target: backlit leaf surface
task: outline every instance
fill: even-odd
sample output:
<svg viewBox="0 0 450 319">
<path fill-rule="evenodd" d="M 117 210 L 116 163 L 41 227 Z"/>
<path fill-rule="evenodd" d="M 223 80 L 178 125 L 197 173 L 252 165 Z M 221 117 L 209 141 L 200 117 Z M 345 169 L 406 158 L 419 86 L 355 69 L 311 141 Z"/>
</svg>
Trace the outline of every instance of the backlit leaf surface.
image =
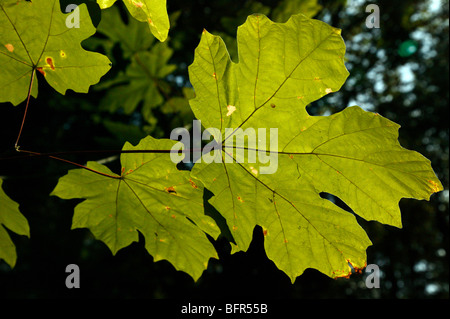
<svg viewBox="0 0 450 319">
<path fill-rule="evenodd" d="M 206 268 L 210 258 L 217 258 L 217 253 L 205 234 L 217 239 L 219 231 L 213 219 L 204 214 L 203 205 L 203 188 L 200 182 L 192 180 L 187 171 L 179 171 L 171 160 L 169 154 L 147 153 L 127 153 L 121 155 L 122 173 L 119 175 L 115 174 L 105 166 L 94 162 L 89 162 L 87 167 L 114 177 L 102 176 L 83 169 L 71 170 L 66 176 L 62 177 L 52 194 L 64 199 L 78 198 L 86 200 L 76 206 L 71 228 L 89 228 L 96 238 L 104 242 L 114 254 L 119 250 L 138 240 L 138 231 L 144 235 L 146 248 L 156 261 L 164 259 L 169 261 L 176 269 L 184 271 L 197 279 Z M 176 142 L 169 140 L 157 140 L 147 136 L 135 147 L 128 143 L 124 145 L 123 151 L 158 149 L 170 149 Z"/>
<path fill-rule="evenodd" d="M 351 273 L 350 263 L 355 269 L 363 268 L 366 263 L 366 249 L 371 243 L 364 230 L 359 226 L 354 215 L 320 196 L 323 191 L 341 198 L 358 216 L 401 228 L 401 219 L 398 203 L 401 198 L 429 199 L 430 195 L 441 190 L 442 186 L 433 171 L 428 160 L 418 153 L 404 149 L 398 143 L 398 125 L 381 116 L 354 106 L 327 117 L 310 116 L 306 109 L 307 105 L 325 95 L 339 90 L 348 74 L 344 64 L 345 45 L 340 35 L 340 30 L 301 15 L 294 16 L 286 23 L 275 23 L 262 15 L 252 15 L 237 31 L 239 63 L 232 63 L 222 39 L 204 31 L 193 62 L 189 69 L 190 78 L 196 92 L 196 98 L 190 101 L 193 112 L 206 128 L 218 128 L 222 136 L 215 136 L 217 143 L 222 143 L 222 152 L 216 152 L 216 162 L 197 161 L 191 174 L 215 194 L 209 201 L 225 218 L 235 241 L 234 251 L 247 250 L 251 241 L 254 227 L 260 225 L 265 235 L 265 247 L 268 257 L 294 281 L 306 268 L 314 268 L 331 277 L 345 277 Z M 270 149 L 278 161 L 276 171 L 270 174 L 261 173 L 269 164 L 248 162 L 258 150 L 269 151 L 269 145 L 252 147 L 234 142 L 231 147 L 227 143 L 243 133 L 238 130 L 265 128 L 278 128 L 277 149 Z M 243 147 L 247 148 L 243 156 L 237 154 Z"/>
</svg>

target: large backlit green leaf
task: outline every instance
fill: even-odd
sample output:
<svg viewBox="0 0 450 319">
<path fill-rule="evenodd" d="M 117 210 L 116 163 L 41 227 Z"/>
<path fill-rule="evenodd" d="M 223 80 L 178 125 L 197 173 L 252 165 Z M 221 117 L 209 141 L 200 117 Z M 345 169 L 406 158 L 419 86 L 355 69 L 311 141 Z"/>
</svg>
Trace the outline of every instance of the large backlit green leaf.
<svg viewBox="0 0 450 319">
<path fill-rule="evenodd" d="M 89 228 L 96 238 L 104 242 L 114 254 L 119 250 L 138 240 L 138 231 L 144 235 L 146 248 L 156 261 L 166 259 L 177 269 L 186 272 L 196 279 L 201 275 L 211 257 L 217 258 L 217 253 L 205 234 L 217 238 L 219 231 L 214 221 L 203 213 L 203 188 L 199 182 L 192 179 L 187 171 L 179 171 L 171 160 L 169 154 L 147 153 L 127 153 L 121 155 L 122 173 L 117 176 L 106 167 L 95 162 L 89 162 L 87 166 L 91 169 L 111 176 L 104 176 L 82 169 L 71 170 L 66 176 L 62 177 L 52 194 L 64 199 L 77 198 L 86 199 L 76 207 L 71 228 Z M 127 143 L 122 150 L 127 151 L 170 149 L 176 142 L 169 140 L 157 140 L 147 136 L 135 147 Z"/>
<path fill-rule="evenodd" d="M 4 192 L 2 188 L 3 180 L 0 179 L 0 259 L 4 260 L 12 267 L 14 267 L 16 263 L 17 257 L 15 246 L 6 230 L 6 228 L 17 234 L 29 237 L 30 235 L 29 226 L 27 220 L 19 211 L 19 205 L 8 197 Z"/>
<path fill-rule="evenodd" d="M 340 198 L 357 214 L 366 219 L 401 227 L 401 219 L 398 203 L 401 198 L 429 199 L 432 193 L 442 190 L 442 185 L 435 175 L 428 160 L 418 153 L 404 149 L 398 143 L 398 125 L 378 115 L 365 111 L 355 106 L 328 117 L 310 116 L 306 110 L 307 105 L 325 95 L 339 90 L 348 74 L 344 64 L 345 45 L 338 30 L 322 22 L 297 15 L 284 24 L 274 23 L 262 15 L 252 15 L 237 31 L 239 63 L 232 63 L 221 39 L 204 31 L 193 62 L 189 69 L 190 78 L 196 92 L 196 98 L 190 101 L 192 109 L 205 128 L 218 128 L 222 136 L 216 132 L 216 143 L 225 142 L 220 153 L 216 152 L 215 162 L 209 164 L 203 160 L 194 165 L 192 175 L 202 181 L 214 194 L 210 201 L 225 218 L 235 242 L 234 251 L 246 250 L 251 242 L 254 226 L 261 225 L 265 236 L 265 248 L 269 258 L 294 281 L 306 268 L 315 268 L 331 277 L 348 276 L 351 272 L 350 264 L 357 269 L 366 265 L 366 249 L 371 243 L 365 232 L 358 224 L 353 214 L 340 208 L 321 196 L 324 191 Z M 277 146 L 272 151 L 272 163 L 252 162 L 248 161 L 258 150 L 269 151 L 269 146 L 259 144 L 265 138 L 258 135 L 258 145 L 226 144 L 235 138 L 258 128 L 277 129 Z M 263 174 L 269 164 L 274 164 L 276 169 L 269 174 Z M 237 152 L 246 147 L 243 157 Z M 270 135 L 272 146 L 276 136 Z"/>
<path fill-rule="evenodd" d="M 79 92 L 86 93 L 91 85 L 96 84 L 100 79 L 110 68 L 110 62 L 108 58 L 101 54 L 84 50 L 79 42 L 94 34 L 95 30 L 85 4 L 80 5 L 73 13 L 62 14 L 58 0 L 36 0 L 32 2 L 11 0 L 0 0 L 0 24 L 1 28 L 0 47 L 0 65 L 3 73 L 0 79 L 0 102 L 11 101 L 15 106 L 26 99 L 32 75 L 37 70 L 56 91 L 63 94 L 69 89 Z M 36 97 L 38 92 L 37 79 L 35 76 L 32 95 Z"/>
</svg>

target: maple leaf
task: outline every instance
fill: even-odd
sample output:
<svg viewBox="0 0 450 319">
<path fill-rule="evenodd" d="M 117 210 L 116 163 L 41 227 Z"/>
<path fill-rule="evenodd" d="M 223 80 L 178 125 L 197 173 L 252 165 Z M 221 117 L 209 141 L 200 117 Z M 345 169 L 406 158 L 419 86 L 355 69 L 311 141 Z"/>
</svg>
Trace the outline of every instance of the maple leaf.
<svg viewBox="0 0 450 319">
<path fill-rule="evenodd" d="M 84 50 L 80 42 L 96 33 L 85 4 L 78 6 L 80 23 L 78 27 L 68 27 L 65 22 L 70 13 L 66 14 L 61 13 L 59 0 L 36 0 L 32 2 L 11 0 L 1 0 L 0 5 L 0 22 L 2 33 L 0 41 L 0 65 L 2 69 L 2 77 L 0 77 L 0 102 L 10 101 L 13 105 L 17 105 L 26 99 L 32 76 L 35 83 L 32 87 L 31 93 L 35 98 L 38 92 L 37 79 L 34 74 L 38 71 L 55 90 L 62 94 L 68 89 L 78 92 L 86 93 L 91 85 L 96 84 L 100 79 L 111 67 L 109 59 L 101 54 Z"/>
<path fill-rule="evenodd" d="M 121 175 L 114 174 L 106 166 L 90 161 L 87 167 L 109 176 L 99 175 L 83 169 L 72 170 L 65 176 L 60 179 L 52 194 L 64 199 L 78 198 L 86 199 L 76 207 L 71 228 L 89 228 L 96 238 L 103 241 L 114 254 L 119 250 L 138 240 L 138 231 L 144 235 L 146 248 L 156 261 L 166 259 L 177 269 L 188 273 L 196 280 L 206 268 L 210 258 L 217 258 L 217 253 L 205 234 L 217 239 L 219 230 L 213 219 L 204 214 L 203 203 L 203 188 L 201 184 L 190 177 L 188 171 L 179 171 L 171 161 L 169 154 L 147 153 L 123 153 L 121 157 L 122 171 Z M 176 142 L 171 140 L 156 140 L 149 136 L 144 139 L 135 147 L 126 142 L 123 151 L 166 149 L 170 150 Z"/>
<path fill-rule="evenodd" d="M 431 195 L 443 189 L 428 160 L 416 152 L 404 149 L 398 142 L 398 125 L 383 117 L 354 106 L 329 116 L 309 116 L 306 105 L 328 94 L 338 91 L 349 75 L 344 63 L 345 46 L 339 30 L 319 21 L 300 15 L 293 16 L 287 23 L 274 23 L 263 15 L 252 15 L 238 30 L 239 63 L 233 63 L 221 38 L 204 31 L 188 74 L 195 91 L 195 98 L 189 101 L 194 114 L 211 133 L 219 149 L 207 155 L 209 161 L 198 160 L 190 172 L 177 170 L 167 154 L 177 142 L 146 137 L 135 147 L 125 144 L 121 158 L 122 174 L 117 176 L 104 166 L 94 162 L 87 163 L 88 170 L 73 170 L 61 179 L 52 194 L 66 199 L 81 198 L 85 200 L 75 208 L 73 227 L 87 227 L 115 253 L 137 239 L 137 230 L 146 238 L 146 247 L 156 260 L 167 259 L 178 269 L 187 272 L 196 280 L 206 267 L 209 258 L 218 256 L 205 234 L 217 239 L 219 230 L 213 220 L 204 214 L 203 192 L 206 188 L 213 193 L 209 201 L 224 218 L 229 229 L 224 229 L 224 236 L 232 241 L 232 252 L 248 250 L 256 225 L 262 226 L 267 256 L 293 281 L 308 268 L 314 268 L 331 277 L 349 277 L 352 268 L 358 270 L 366 266 L 366 249 L 372 243 L 354 215 L 321 196 L 325 192 L 340 197 L 358 216 L 401 228 L 401 217 L 398 205 L 401 198 L 429 199 Z M 250 141 L 250 131 L 270 131 L 270 136 L 258 136 L 256 145 L 243 145 L 242 141 Z M 268 156 L 277 166 L 268 172 L 267 159 L 260 155 Z"/>
<path fill-rule="evenodd" d="M 366 249 L 371 243 L 364 230 L 359 226 L 354 215 L 342 209 L 320 196 L 323 191 L 341 198 L 357 214 L 366 219 L 401 227 L 401 220 L 398 203 L 401 198 L 429 199 L 430 195 L 441 190 L 442 186 L 433 171 L 428 160 L 418 153 L 404 149 L 398 143 L 398 125 L 379 115 L 364 111 L 356 106 L 327 117 L 310 116 L 306 109 L 307 105 L 325 95 L 339 90 L 348 75 L 344 62 L 345 45 L 340 35 L 340 30 L 302 15 L 295 15 L 286 23 L 274 23 L 263 15 L 251 15 L 237 33 L 239 63 L 232 63 L 222 39 L 204 31 L 189 73 L 197 97 L 189 102 L 193 111 L 205 128 L 218 128 L 221 136 L 214 136 L 222 151 L 216 152 L 214 161 L 198 161 L 190 173 L 215 195 L 209 201 L 225 218 L 235 243 L 232 251 L 247 250 L 251 241 L 254 227 L 260 224 L 264 233 L 267 256 L 294 281 L 306 268 L 314 268 L 331 277 L 346 277 L 352 272 L 349 263 L 357 270 L 366 266 Z M 277 148 L 261 147 L 247 147 L 233 141 L 248 129 L 277 128 Z M 261 153 L 270 153 L 277 159 L 278 169 L 271 174 L 260 174 L 267 164 L 259 162 L 251 163 L 248 159 Z M 244 148 L 246 152 L 243 157 L 237 151 Z"/>
<path fill-rule="evenodd" d="M 138 106 L 142 101 L 142 113 L 147 121 L 151 119 L 151 109 L 164 103 L 164 98 L 160 92 L 167 88 L 167 84 L 163 80 L 168 74 L 172 73 L 176 66 L 167 63 L 172 54 L 172 50 L 164 43 L 157 43 L 148 51 L 137 52 L 132 56 L 131 61 L 124 73 L 119 73 L 117 77 L 110 81 L 106 81 L 96 89 L 109 89 L 101 102 L 101 108 L 114 112 L 122 106 L 125 114 L 131 114 Z"/>
<path fill-rule="evenodd" d="M 137 52 L 142 51 L 146 51 L 154 44 L 155 40 L 146 24 L 138 21 L 127 14 L 128 21 L 125 24 L 118 6 L 113 6 L 101 11 L 101 20 L 97 27 L 97 33 L 104 35 L 106 38 L 90 38 L 96 42 L 92 44 L 101 44 L 110 57 L 114 58 L 113 48 L 116 44 L 121 46 L 122 51 L 122 55 L 124 59 L 128 59 Z"/>
<path fill-rule="evenodd" d="M 120 72 L 114 79 L 105 81 L 95 87 L 99 90 L 108 89 L 100 104 L 100 108 L 114 112 L 121 107 L 126 114 L 132 114 L 142 101 L 142 114 L 147 121 L 151 122 L 153 118 L 151 110 L 165 101 L 161 92 L 165 94 L 168 87 L 165 77 L 176 69 L 175 65 L 168 63 L 174 51 L 165 43 L 155 43 L 154 37 L 150 36 L 150 30 L 142 23 L 130 18 L 127 24 L 123 22 L 118 8 L 114 6 L 102 11 L 102 20 L 96 30 L 109 38 L 98 40 L 108 52 L 116 43 L 121 45 L 123 57 L 131 60 L 124 72 Z"/>
<path fill-rule="evenodd" d="M 12 268 L 16 265 L 17 256 L 15 246 L 5 228 L 7 228 L 17 234 L 29 237 L 30 235 L 29 226 L 27 220 L 19 211 L 19 205 L 8 197 L 4 192 L 2 188 L 3 180 L 0 179 L 0 259 L 4 259 Z"/>
</svg>

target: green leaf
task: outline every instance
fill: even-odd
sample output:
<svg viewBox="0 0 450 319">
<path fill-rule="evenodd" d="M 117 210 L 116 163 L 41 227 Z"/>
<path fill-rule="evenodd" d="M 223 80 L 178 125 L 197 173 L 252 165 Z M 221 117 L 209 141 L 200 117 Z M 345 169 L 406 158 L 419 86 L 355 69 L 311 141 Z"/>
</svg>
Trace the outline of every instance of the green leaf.
<svg viewBox="0 0 450 319">
<path fill-rule="evenodd" d="M 2 36 L 0 40 L 0 65 L 2 69 L 2 77 L 0 77 L 0 102 L 10 101 L 14 106 L 26 99 L 32 75 L 38 70 L 55 90 L 64 95 L 68 88 L 78 92 L 86 93 L 91 85 L 96 84 L 100 79 L 110 68 L 110 62 L 106 56 L 93 52 L 89 52 L 83 49 L 80 42 L 94 34 L 95 30 L 85 4 L 79 5 L 79 28 L 66 26 L 66 20 L 75 21 L 76 12 L 64 14 L 60 11 L 60 5 L 58 0 L 36 0 L 32 2 L 11 0 L 1 0 L 0 5 L 0 24 L 2 28 Z M 35 98 L 38 92 L 37 79 L 35 76 L 32 94 Z"/>
<path fill-rule="evenodd" d="M 351 273 L 350 263 L 355 270 L 366 266 L 366 249 L 372 243 L 357 222 L 355 216 L 321 197 L 321 193 L 326 192 L 339 197 L 357 214 L 366 219 L 401 227 L 401 219 L 398 203 L 401 198 L 429 199 L 430 195 L 441 190 L 442 185 L 435 175 L 428 160 L 418 153 L 404 149 L 398 143 L 398 125 L 378 115 L 353 107 L 327 117 L 309 115 L 305 109 L 308 104 L 340 88 L 348 75 L 344 62 L 345 45 L 338 30 L 322 22 L 299 15 L 293 16 L 286 24 L 274 23 L 262 15 L 252 15 L 238 30 L 239 63 L 232 63 L 222 40 L 204 31 L 189 73 L 197 97 L 189 102 L 193 111 L 205 128 L 211 127 L 220 129 L 221 136 L 214 136 L 223 149 L 215 154 L 215 162 L 197 161 L 192 170 L 192 176 L 198 179 L 215 195 L 209 201 L 225 218 L 235 242 L 234 251 L 247 250 L 251 241 L 254 227 L 259 224 L 264 231 L 266 255 L 293 280 L 308 268 L 314 268 L 331 277 L 348 277 Z M 270 136 L 271 146 L 263 144 L 254 147 L 236 142 L 236 138 L 259 128 L 277 128 L 278 136 Z M 259 156 L 259 152 L 272 154 L 271 163 L 251 163 L 249 159 Z M 269 164 L 277 164 L 271 174 L 262 174 Z M 265 141 L 267 137 L 258 136 L 255 141 Z M 244 155 L 237 153 L 245 149 Z M 232 128 L 232 134 L 225 128 Z"/>
<path fill-rule="evenodd" d="M 235 29 L 240 25 L 244 23 L 249 15 L 256 13 L 268 16 L 271 15 L 273 22 L 286 22 L 292 15 L 301 13 L 310 18 L 317 14 L 322 9 L 321 5 L 317 4 L 317 0 L 284 0 L 277 5 L 270 14 L 271 8 L 263 5 L 262 3 L 256 1 L 246 2 L 243 5 L 233 17 L 225 17 L 221 19 L 221 23 L 227 32 L 219 32 L 215 34 L 222 38 L 233 61 L 237 61 L 237 52 L 235 34 Z"/>
<path fill-rule="evenodd" d="M 3 180 L 0 179 L 0 225 L 4 226 L 0 228 L 0 259 L 5 260 L 12 268 L 16 265 L 17 256 L 15 246 L 5 228 L 7 228 L 17 234 L 29 237 L 30 235 L 29 226 L 27 220 L 19 211 L 19 205 L 8 197 L 4 192 L 2 188 Z"/>
<path fill-rule="evenodd" d="M 165 100 L 163 95 L 167 86 L 164 78 L 175 70 L 176 66 L 168 63 L 174 51 L 165 43 L 154 43 L 154 38 L 149 36 L 150 30 L 143 24 L 132 18 L 126 25 L 122 20 L 119 11 L 115 6 L 102 12 L 102 20 L 98 27 L 98 32 L 106 35 L 108 39 L 103 40 L 103 45 L 108 52 L 114 47 L 114 43 L 119 43 L 122 49 L 123 57 L 131 60 L 125 71 L 120 73 L 114 78 L 108 81 L 104 81 L 95 88 L 99 90 L 109 89 L 100 104 L 100 108 L 114 112 L 123 107 L 125 114 L 132 114 L 142 101 L 141 113 L 148 123 L 153 123 L 152 109 L 163 104 Z"/>
<path fill-rule="evenodd" d="M 167 39 L 170 26 L 166 5 L 166 0 L 123 0 L 128 10 L 133 17 L 139 21 L 148 23 L 148 25 L 152 33 L 159 41 L 163 42 Z M 96 0 L 102 9 L 106 9 L 113 5 L 116 0 Z"/>
<path fill-rule="evenodd" d="M 160 105 L 164 102 L 164 98 L 161 92 L 164 92 L 165 85 L 164 78 L 175 70 L 176 66 L 168 63 L 168 61 L 172 55 L 173 50 L 168 47 L 166 43 L 157 43 L 148 51 L 141 51 L 136 53 L 132 56 L 130 65 L 126 69 L 125 73 L 121 73 L 114 79 L 108 82 L 104 82 L 98 89 L 107 87 L 108 91 L 100 104 L 102 108 L 114 112 L 122 106 L 126 114 L 131 114 L 138 106 L 142 102 L 142 113 L 148 122 L 151 118 L 150 113 L 153 108 Z"/>
<path fill-rule="evenodd" d="M 119 250 L 138 240 L 138 231 L 144 235 L 146 248 L 156 261 L 166 259 L 177 269 L 188 273 L 196 280 L 206 268 L 209 258 L 217 258 L 216 251 L 206 235 L 217 238 L 219 231 L 213 219 L 203 213 L 203 188 L 199 182 L 192 179 L 187 171 L 179 171 L 171 161 L 168 153 L 125 153 L 121 155 L 122 175 L 116 175 L 106 167 L 95 162 L 89 162 L 87 166 L 91 169 L 111 176 L 104 176 L 81 169 L 72 170 L 65 176 L 61 178 L 52 194 L 64 199 L 78 198 L 86 199 L 75 207 L 72 228 L 89 228 L 96 238 L 104 242 L 114 254 Z M 123 151 L 155 150 L 169 150 L 177 142 L 169 140 L 157 140 L 147 136 L 135 147 L 126 142 Z"/>
<path fill-rule="evenodd" d="M 99 5 L 101 9 L 105 9 L 110 7 L 118 0 L 97 0 L 97 2 Z"/>
<path fill-rule="evenodd" d="M 141 51 L 147 51 L 152 45 L 155 38 L 151 36 L 150 30 L 145 23 L 140 22 L 135 19 L 129 18 L 127 24 L 123 21 L 117 6 L 114 6 L 110 8 L 102 11 L 102 15 L 101 20 L 97 28 L 97 32 L 104 35 L 109 39 L 97 39 L 104 42 L 103 47 L 110 52 L 115 43 L 119 43 L 123 53 L 123 57 L 127 59 L 135 53 Z"/>
<path fill-rule="evenodd" d="M 282 0 L 272 13 L 271 17 L 273 21 L 278 22 L 286 22 L 292 15 L 300 13 L 310 18 L 314 17 L 323 7 L 317 3 L 317 0 Z"/>
</svg>

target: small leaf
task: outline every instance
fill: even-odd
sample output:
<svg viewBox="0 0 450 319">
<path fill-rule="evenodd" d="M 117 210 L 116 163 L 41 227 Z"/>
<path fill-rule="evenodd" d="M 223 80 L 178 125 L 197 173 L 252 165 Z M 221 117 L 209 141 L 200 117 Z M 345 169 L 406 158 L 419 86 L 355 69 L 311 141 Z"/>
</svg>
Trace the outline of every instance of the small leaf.
<svg viewBox="0 0 450 319">
<path fill-rule="evenodd" d="M 60 10 L 59 0 L 36 0 L 32 2 L 11 0 L 2 0 L 0 4 L 0 24 L 2 28 L 2 36 L 0 40 L 0 65 L 2 69 L 2 75 L 0 79 L 0 102 L 10 101 L 13 105 L 17 105 L 26 99 L 32 74 L 37 69 L 57 92 L 64 94 L 69 89 L 79 92 L 86 93 L 91 85 L 96 84 L 100 79 L 110 68 L 110 62 L 107 57 L 98 53 L 88 52 L 81 47 L 81 41 L 96 33 L 85 4 L 79 5 L 80 27 L 69 28 L 66 24 L 66 19 L 73 13 L 63 14 Z M 37 78 L 35 78 L 35 84 L 31 93 L 36 98 L 38 90 Z"/>
<path fill-rule="evenodd" d="M 122 107 L 126 114 L 131 114 L 138 106 L 142 101 L 142 113 L 145 119 L 150 122 L 151 118 L 151 109 L 163 104 L 165 100 L 161 93 L 164 89 L 164 78 L 169 74 L 173 72 L 176 66 L 167 63 L 173 52 L 165 43 L 156 43 L 150 51 L 143 51 L 136 53 L 132 56 L 130 65 L 127 67 L 126 71 L 110 82 L 104 82 L 100 88 L 108 88 L 108 91 L 101 102 L 101 107 L 113 112 Z"/>
<path fill-rule="evenodd" d="M 4 259 L 9 264 L 12 269 L 15 266 L 17 257 L 15 246 L 5 228 L 6 228 L 17 234 L 29 237 L 30 235 L 29 226 L 27 220 L 19 211 L 19 205 L 8 197 L 4 192 L 2 188 L 3 180 L 0 179 L 0 250 L 0 259 Z"/>
</svg>

